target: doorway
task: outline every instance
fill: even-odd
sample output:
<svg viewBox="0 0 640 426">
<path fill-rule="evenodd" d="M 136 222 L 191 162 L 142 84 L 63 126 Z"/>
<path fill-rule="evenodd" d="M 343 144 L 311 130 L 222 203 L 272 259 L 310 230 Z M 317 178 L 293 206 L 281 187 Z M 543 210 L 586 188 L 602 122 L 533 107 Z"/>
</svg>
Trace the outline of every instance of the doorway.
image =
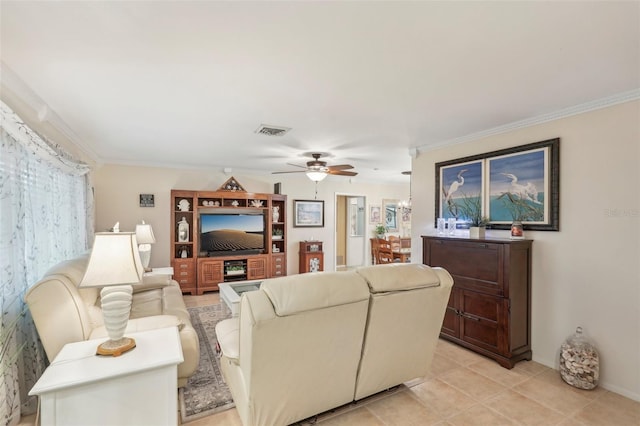
<svg viewBox="0 0 640 426">
<path fill-rule="evenodd" d="M 336 232 L 335 239 L 335 267 L 336 271 L 348 270 L 365 265 L 366 245 L 366 197 L 361 195 L 343 194 L 336 194 L 335 207 Z"/>
</svg>

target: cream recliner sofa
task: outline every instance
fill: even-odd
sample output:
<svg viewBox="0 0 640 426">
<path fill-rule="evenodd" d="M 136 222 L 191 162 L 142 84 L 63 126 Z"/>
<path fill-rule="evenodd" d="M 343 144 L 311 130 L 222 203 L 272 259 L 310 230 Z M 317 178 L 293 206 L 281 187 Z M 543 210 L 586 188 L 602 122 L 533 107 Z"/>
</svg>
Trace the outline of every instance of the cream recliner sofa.
<svg viewBox="0 0 640 426">
<path fill-rule="evenodd" d="M 108 337 L 103 321 L 100 300 L 100 288 L 78 288 L 86 269 L 89 258 L 88 253 L 76 258 L 59 263 L 46 272 L 42 279 L 35 284 L 27 291 L 25 298 L 49 361 L 53 360 L 65 344 L 80 341 Z M 126 332 L 130 333 L 167 327 L 178 327 L 184 361 L 178 365 L 178 388 L 186 385 L 187 380 L 197 369 L 199 358 L 199 343 L 197 335 L 191 324 L 190 317 L 183 300 L 181 289 L 176 281 L 161 276 L 143 277 L 143 283 L 134 286 L 130 320 Z"/>
<path fill-rule="evenodd" d="M 263 281 L 260 290 L 243 293 L 238 317 L 219 322 L 216 326 L 216 333 L 222 352 L 222 372 L 229 386 L 244 426 L 286 425 L 428 374 L 453 281 L 450 275 L 443 269 L 414 264 L 389 264 L 366 267 L 350 272 L 319 272 L 283 277 Z"/>
</svg>

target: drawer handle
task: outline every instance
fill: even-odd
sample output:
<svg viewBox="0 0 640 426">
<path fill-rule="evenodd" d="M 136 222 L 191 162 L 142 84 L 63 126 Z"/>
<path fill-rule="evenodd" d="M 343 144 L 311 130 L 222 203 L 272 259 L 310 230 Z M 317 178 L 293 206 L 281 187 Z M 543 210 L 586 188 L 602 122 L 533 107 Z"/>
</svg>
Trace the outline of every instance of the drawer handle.
<svg viewBox="0 0 640 426">
<path fill-rule="evenodd" d="M 188 283 L 188 280 L 186 279 L 182 279 L 184 280 L 180 280 L 180 283 Z"/>
<path fill-rule="evenodd" d="M 461 317 L 462 316 L 465 318 L 476 321 L 480 321 L 480 318 L 470 314 L 466 313 L 461 313 Z"/>
<path fill-rule="evenodd" d="M 482 248 L 488 248 L 488 244 L 480 244 L 479 246 Z"/>
<path fill-rule="evenodd" d="M 186 272 L 181 272 L 180 274 L 181 276 L 185 276 L 189 275 L 189 273 L 185 271 Z"/>
<path fill-rule="evenodd" d="M 180 268 L 184 269 L 188 267 L 189 266 L 185 264 L 181 264 L 180 267 Z"/>
</svg>

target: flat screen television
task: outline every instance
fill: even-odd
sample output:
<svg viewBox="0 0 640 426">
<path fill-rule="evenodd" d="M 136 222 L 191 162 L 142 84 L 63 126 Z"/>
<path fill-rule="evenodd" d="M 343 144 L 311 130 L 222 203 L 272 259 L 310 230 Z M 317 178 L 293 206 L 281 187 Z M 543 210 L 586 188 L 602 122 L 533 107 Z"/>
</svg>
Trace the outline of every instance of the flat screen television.
<svg viewBox="0 0 640 426">
<path fill-rule="evenodd" d="M 256 213 L 200 213 L 199 230 L 200 251 L 201 255 L 216 256 L 235 254 L 256 254 L 264 252 L 265 244 L 265 218 L 262 212 Z"/>
</svg>

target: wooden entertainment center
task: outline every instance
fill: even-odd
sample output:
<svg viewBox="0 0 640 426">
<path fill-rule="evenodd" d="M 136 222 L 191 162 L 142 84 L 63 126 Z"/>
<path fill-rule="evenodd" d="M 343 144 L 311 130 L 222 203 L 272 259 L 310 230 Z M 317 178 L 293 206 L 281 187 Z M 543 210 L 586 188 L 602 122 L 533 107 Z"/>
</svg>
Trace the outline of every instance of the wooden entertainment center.
<svg viewBox="0 0 640 426">
<path fill-rule="evenodd" d="M 286 275 L 286 195 L 247 192 L 231 177 L 218 191 L 171 190 L 171 210 L 170 253 L 171 265 L 174 269 L 174 279 L 179 283 L 183 293 L 200 295 L 207 291 L 218 291 L 218 283 L 262 279 Z M 230 252 L 212 256 L 207 252 L 200 252 L 200 223 L 201 213 L 214 213 L 218 212 L 262 214 L 264 221 L 264 248 L 253 253 L 243 253 L 235 254 Z M 233 189 L 222 189 L 228 187 Z"/>
</svg>

